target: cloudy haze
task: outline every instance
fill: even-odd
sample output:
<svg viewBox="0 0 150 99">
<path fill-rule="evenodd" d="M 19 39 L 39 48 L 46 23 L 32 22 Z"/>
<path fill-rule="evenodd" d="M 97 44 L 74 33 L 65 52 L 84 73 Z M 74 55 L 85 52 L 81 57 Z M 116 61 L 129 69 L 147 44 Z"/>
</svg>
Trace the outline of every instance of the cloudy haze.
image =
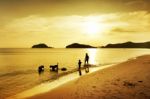
<svg viewBox="0 0 150 99">
<path fill-rule="evenodd" d="M 149 11 L 150 9 L 149 4 L 150 6 L 150 0 L 0 0 L 0 47 L 30 47 L 34 44 L 39 43 L 45 43 L 51 46 L 56 47 L 65 47 L 65 45 L 76 42 L 82 43 L 89 44 L 96 46 L 104 45 L 108 43 L 113 43 L 124 42 L 128 41 L 141 42 L 148 41 L 150 38 L 150 15 Z"/>
</svg>

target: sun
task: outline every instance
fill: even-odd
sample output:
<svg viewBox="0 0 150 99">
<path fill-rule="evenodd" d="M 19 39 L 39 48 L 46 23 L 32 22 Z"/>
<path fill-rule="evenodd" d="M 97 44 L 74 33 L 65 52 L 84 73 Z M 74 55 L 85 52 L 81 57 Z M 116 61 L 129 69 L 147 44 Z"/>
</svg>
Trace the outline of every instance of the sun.
<svg viewBox="0 0 150 99">
<path fill-rule="evenodd" d="M 93 37 L 101 36 L 102 38 L 104 34 L 105 36 L 105 33 L 109 31 L 111 27 L 111 25 L 105 21 L 106 19 L 102 17 L 96 16 L 88 16 L 84 18 L 83 18 L 82 22 L 81 20 L 79 24 L 80 28 L 79 28 L 82 34 L 83 33 L 85 35 Z"/>
<path fill-rule="evenodd" d="M 91 21 L 87 21 L 89 22 L 85 22 L 85 32 L 88 34 L 95 34 L 99 32 L 99 24 L 97 22 Z"/>
</svg>

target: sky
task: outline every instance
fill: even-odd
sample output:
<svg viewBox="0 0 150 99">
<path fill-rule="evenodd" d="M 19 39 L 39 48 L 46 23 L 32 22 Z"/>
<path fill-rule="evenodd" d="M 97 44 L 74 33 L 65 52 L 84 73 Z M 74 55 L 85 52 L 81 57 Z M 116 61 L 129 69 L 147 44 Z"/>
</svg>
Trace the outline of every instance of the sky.
<svg viewBox="0 0 150 99">
<path fill-rule="evenodd" d="M 67 45 L 73 43 L 78 43 L 87 44 L 95 46 L 101 46 L 105 45 L 109 43 L 120 43 L 129 41 L 138 42 L 145 42 L 150 40 L 150 0 L 0 0 L 0 48 L 30 48 L 33 44 L 44 43 L 50 46 L 57 48 L 63 48 Z"/>
</svg>

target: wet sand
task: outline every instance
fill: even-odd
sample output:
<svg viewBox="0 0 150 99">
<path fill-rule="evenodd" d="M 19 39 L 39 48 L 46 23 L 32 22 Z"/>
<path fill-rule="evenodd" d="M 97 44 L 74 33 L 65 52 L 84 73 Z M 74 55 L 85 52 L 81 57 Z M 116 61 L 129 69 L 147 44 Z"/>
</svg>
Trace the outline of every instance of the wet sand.
<svg viewBox="0 0 150 99">
<path fill-rule="evenodd" d="M 26 99 L 150 99 L 150 55 L 144 55 L 146 56 L 141 56 L 134 59 L 131 59 L 127 61 L 111 67 L 101 70 L 91 73 L 92 74 L 82 76 L 76 79 L 62 85 L 50 91 L 29 97 Z"/>
</svg>

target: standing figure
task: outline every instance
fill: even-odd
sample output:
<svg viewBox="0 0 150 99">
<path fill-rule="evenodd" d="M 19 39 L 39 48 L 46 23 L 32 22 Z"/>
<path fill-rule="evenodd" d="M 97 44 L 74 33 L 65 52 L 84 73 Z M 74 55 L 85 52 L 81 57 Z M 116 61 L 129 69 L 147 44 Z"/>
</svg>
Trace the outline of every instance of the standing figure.
<svg viewBox="0 0 150 99">
<path fill-rule="evenodd" d="M 80 59 L 78 62 L 78 64 L 79 68 L 77 69 L 81 69 L 81 65 L 82 63 Z"/>
<path fill-rule="evenodd" d="M 82 74 L 81 69 L 81 65 L 82 63 L 80 59 L 78 62 L 78 68 L 80 77 Z"/>
<path fill-rule="evenodd" d="M 85 58 L 85 65 L 89 63 L 89 58 L 88 53 L 86 53 Z"/>
</svg>

